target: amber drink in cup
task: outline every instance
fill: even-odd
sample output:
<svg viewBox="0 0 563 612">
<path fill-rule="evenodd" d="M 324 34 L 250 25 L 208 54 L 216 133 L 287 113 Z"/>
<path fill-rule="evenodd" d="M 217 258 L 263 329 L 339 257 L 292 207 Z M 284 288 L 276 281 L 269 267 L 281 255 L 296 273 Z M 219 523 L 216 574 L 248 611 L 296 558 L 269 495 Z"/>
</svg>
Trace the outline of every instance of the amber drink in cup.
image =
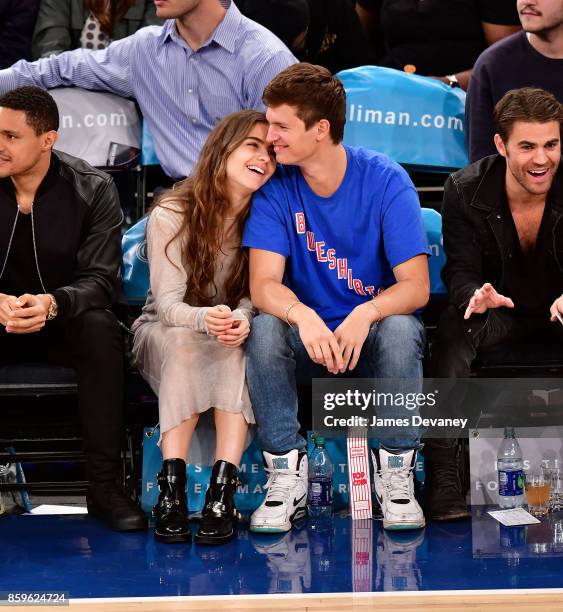
<svg viewBox="0 0 563 612">
<path fill-rule="evenodd" d="M 546 515 L 548 511 L 551 486 L 551 482 L 541 473 L 528 473 L 525 478 L 525 488 L 528 505 L 528 511 L 533 515 L 537 517 Z"/>
</svg>

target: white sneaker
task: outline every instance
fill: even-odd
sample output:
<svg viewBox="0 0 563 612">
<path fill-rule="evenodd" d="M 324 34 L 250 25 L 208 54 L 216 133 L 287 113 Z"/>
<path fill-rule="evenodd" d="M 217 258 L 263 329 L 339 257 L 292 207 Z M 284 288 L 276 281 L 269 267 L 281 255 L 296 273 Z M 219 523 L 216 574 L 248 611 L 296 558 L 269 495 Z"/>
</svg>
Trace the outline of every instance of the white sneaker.
<svg viewBox="0 0 563 612">
<path fill-rule="evenodd" d="M 413 529 L 425 527 L 425 521 L 423 513 L 414 495 L 414 485 L 413 470 L 417 453 L 414 449 L 393 452 L 383 448 L 372 449 L 372 456 L 374 467 L 374 476 L 375 492 L 383 513 L 383 528 L 392 530 Z"/>
<path fill-rule="evenodd" d="M 265 499 L 261 505 L 251 516 L 250 531 L 255 532 L 276 533 L 290 531 L 292 523 L 306 515 L 308 472 L 307 454 L 303 453 L 300 458 L 296 448 L 283 455 L 274 455 L 264 451 L 265 469 L 269 476 L 265 487 L 267 491 Z"/>
</svg>

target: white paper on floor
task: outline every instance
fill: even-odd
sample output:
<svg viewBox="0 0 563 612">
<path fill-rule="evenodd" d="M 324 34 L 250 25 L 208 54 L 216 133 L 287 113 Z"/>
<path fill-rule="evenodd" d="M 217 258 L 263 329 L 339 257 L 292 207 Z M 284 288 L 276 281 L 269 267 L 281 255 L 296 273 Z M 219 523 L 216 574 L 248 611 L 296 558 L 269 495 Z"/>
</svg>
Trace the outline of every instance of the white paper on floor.
<svg viewBox="0 0 563 612">
<path fill-rule="evenodd" d="M 72 514 L 87 514 L 87 507 L 72 506 L 68 506 L 47 504 L 42 504 L 34 508 L 33 508 L 30 514 L 37 515 L 49 515 Z"/>
</svg>

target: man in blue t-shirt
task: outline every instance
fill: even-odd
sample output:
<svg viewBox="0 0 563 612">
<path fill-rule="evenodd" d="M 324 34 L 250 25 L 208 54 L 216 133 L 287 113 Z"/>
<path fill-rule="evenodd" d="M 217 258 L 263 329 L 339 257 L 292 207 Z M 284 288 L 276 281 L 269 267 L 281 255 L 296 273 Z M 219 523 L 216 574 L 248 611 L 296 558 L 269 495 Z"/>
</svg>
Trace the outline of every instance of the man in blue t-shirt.
<svg viewBox="0 0 563 612">
<path fill-rule="evenodd" d="M 424 347 L 424 328 L 414 312 L 426 304 L 429 294 L 427 247 L 417 194 L 408 176 L 397 164 L 381 154 L 342 145 L 346 106 L 344 86 L 324 68 L 302 62 L 283 71 L 265 88 L 264 97 L 270 126 L 268 136 L 280 165 L 276 174 L 255 197 L 244 233 L 242 246 L 249 247 L 251 298 L 262 314 L 255 318 L 247 347 L 249 388 L 269 478 L 267 497 L 251 518 L 252 532 L 288 532 L 293 521 L 304 516 L 307 499 L 307 460 L 304 439 L 299 435 L 296 383 L 329 374 L 351 373 L 359 377 L 409 379 L 410 390 L 419 390 L 422 373 L 421 361 Z M 424 516 L 414 497 L 412 471 L 419 442 L 416 431 L 406 428 L 403 435 L 380 441 L 380 448 L 373 451 L 376 493 L 383 509 L 385 528 L 403 529 L 424 527 Z M 377 417 L 410 417 L 405 408 L 382 409 Z"/>
</svg>

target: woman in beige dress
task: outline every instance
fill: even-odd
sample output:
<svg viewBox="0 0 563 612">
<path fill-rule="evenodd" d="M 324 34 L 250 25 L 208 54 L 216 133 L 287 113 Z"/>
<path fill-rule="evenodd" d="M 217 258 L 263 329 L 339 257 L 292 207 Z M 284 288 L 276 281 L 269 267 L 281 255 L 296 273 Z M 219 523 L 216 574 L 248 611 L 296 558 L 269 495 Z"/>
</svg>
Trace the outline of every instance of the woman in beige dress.
<svg viewBox="0 0 563 612">
<path fill-rule="evenodd" d="M 249 334 L 253 311 L 249 298 L 247 255 L 241 247 L 242 228 L 248 213 L 252 194 L 271 177 L 275 166 L 273 152 L 266 140 L 268 126 L 263 113 L 247 110 L 228 116 L 215 127 L 203 148 L 192 176 L 174 186 L 151 211 L 147 227 L 147 239 L 150 270 L 150 289 L 143 312 L 134 324 L 135 338 L 133 350 L 137 365 L 159 398 L 163 466 L 158 478 L 160 493 L 155 510 L 155 537 L 166 542 L 190 541 L 186 496 L 186 465 L 193 433 L 201 414 L 212 408 L 216 432 L 215 462 L 196 540 L 207 545 L 225 542 L 234 537 L 237 515 L 233 497 L 237 485 L 238 467 L 244 449 L 249 423 L 255 423 L 245 380 L 244 343 Z"/>
</svg>

